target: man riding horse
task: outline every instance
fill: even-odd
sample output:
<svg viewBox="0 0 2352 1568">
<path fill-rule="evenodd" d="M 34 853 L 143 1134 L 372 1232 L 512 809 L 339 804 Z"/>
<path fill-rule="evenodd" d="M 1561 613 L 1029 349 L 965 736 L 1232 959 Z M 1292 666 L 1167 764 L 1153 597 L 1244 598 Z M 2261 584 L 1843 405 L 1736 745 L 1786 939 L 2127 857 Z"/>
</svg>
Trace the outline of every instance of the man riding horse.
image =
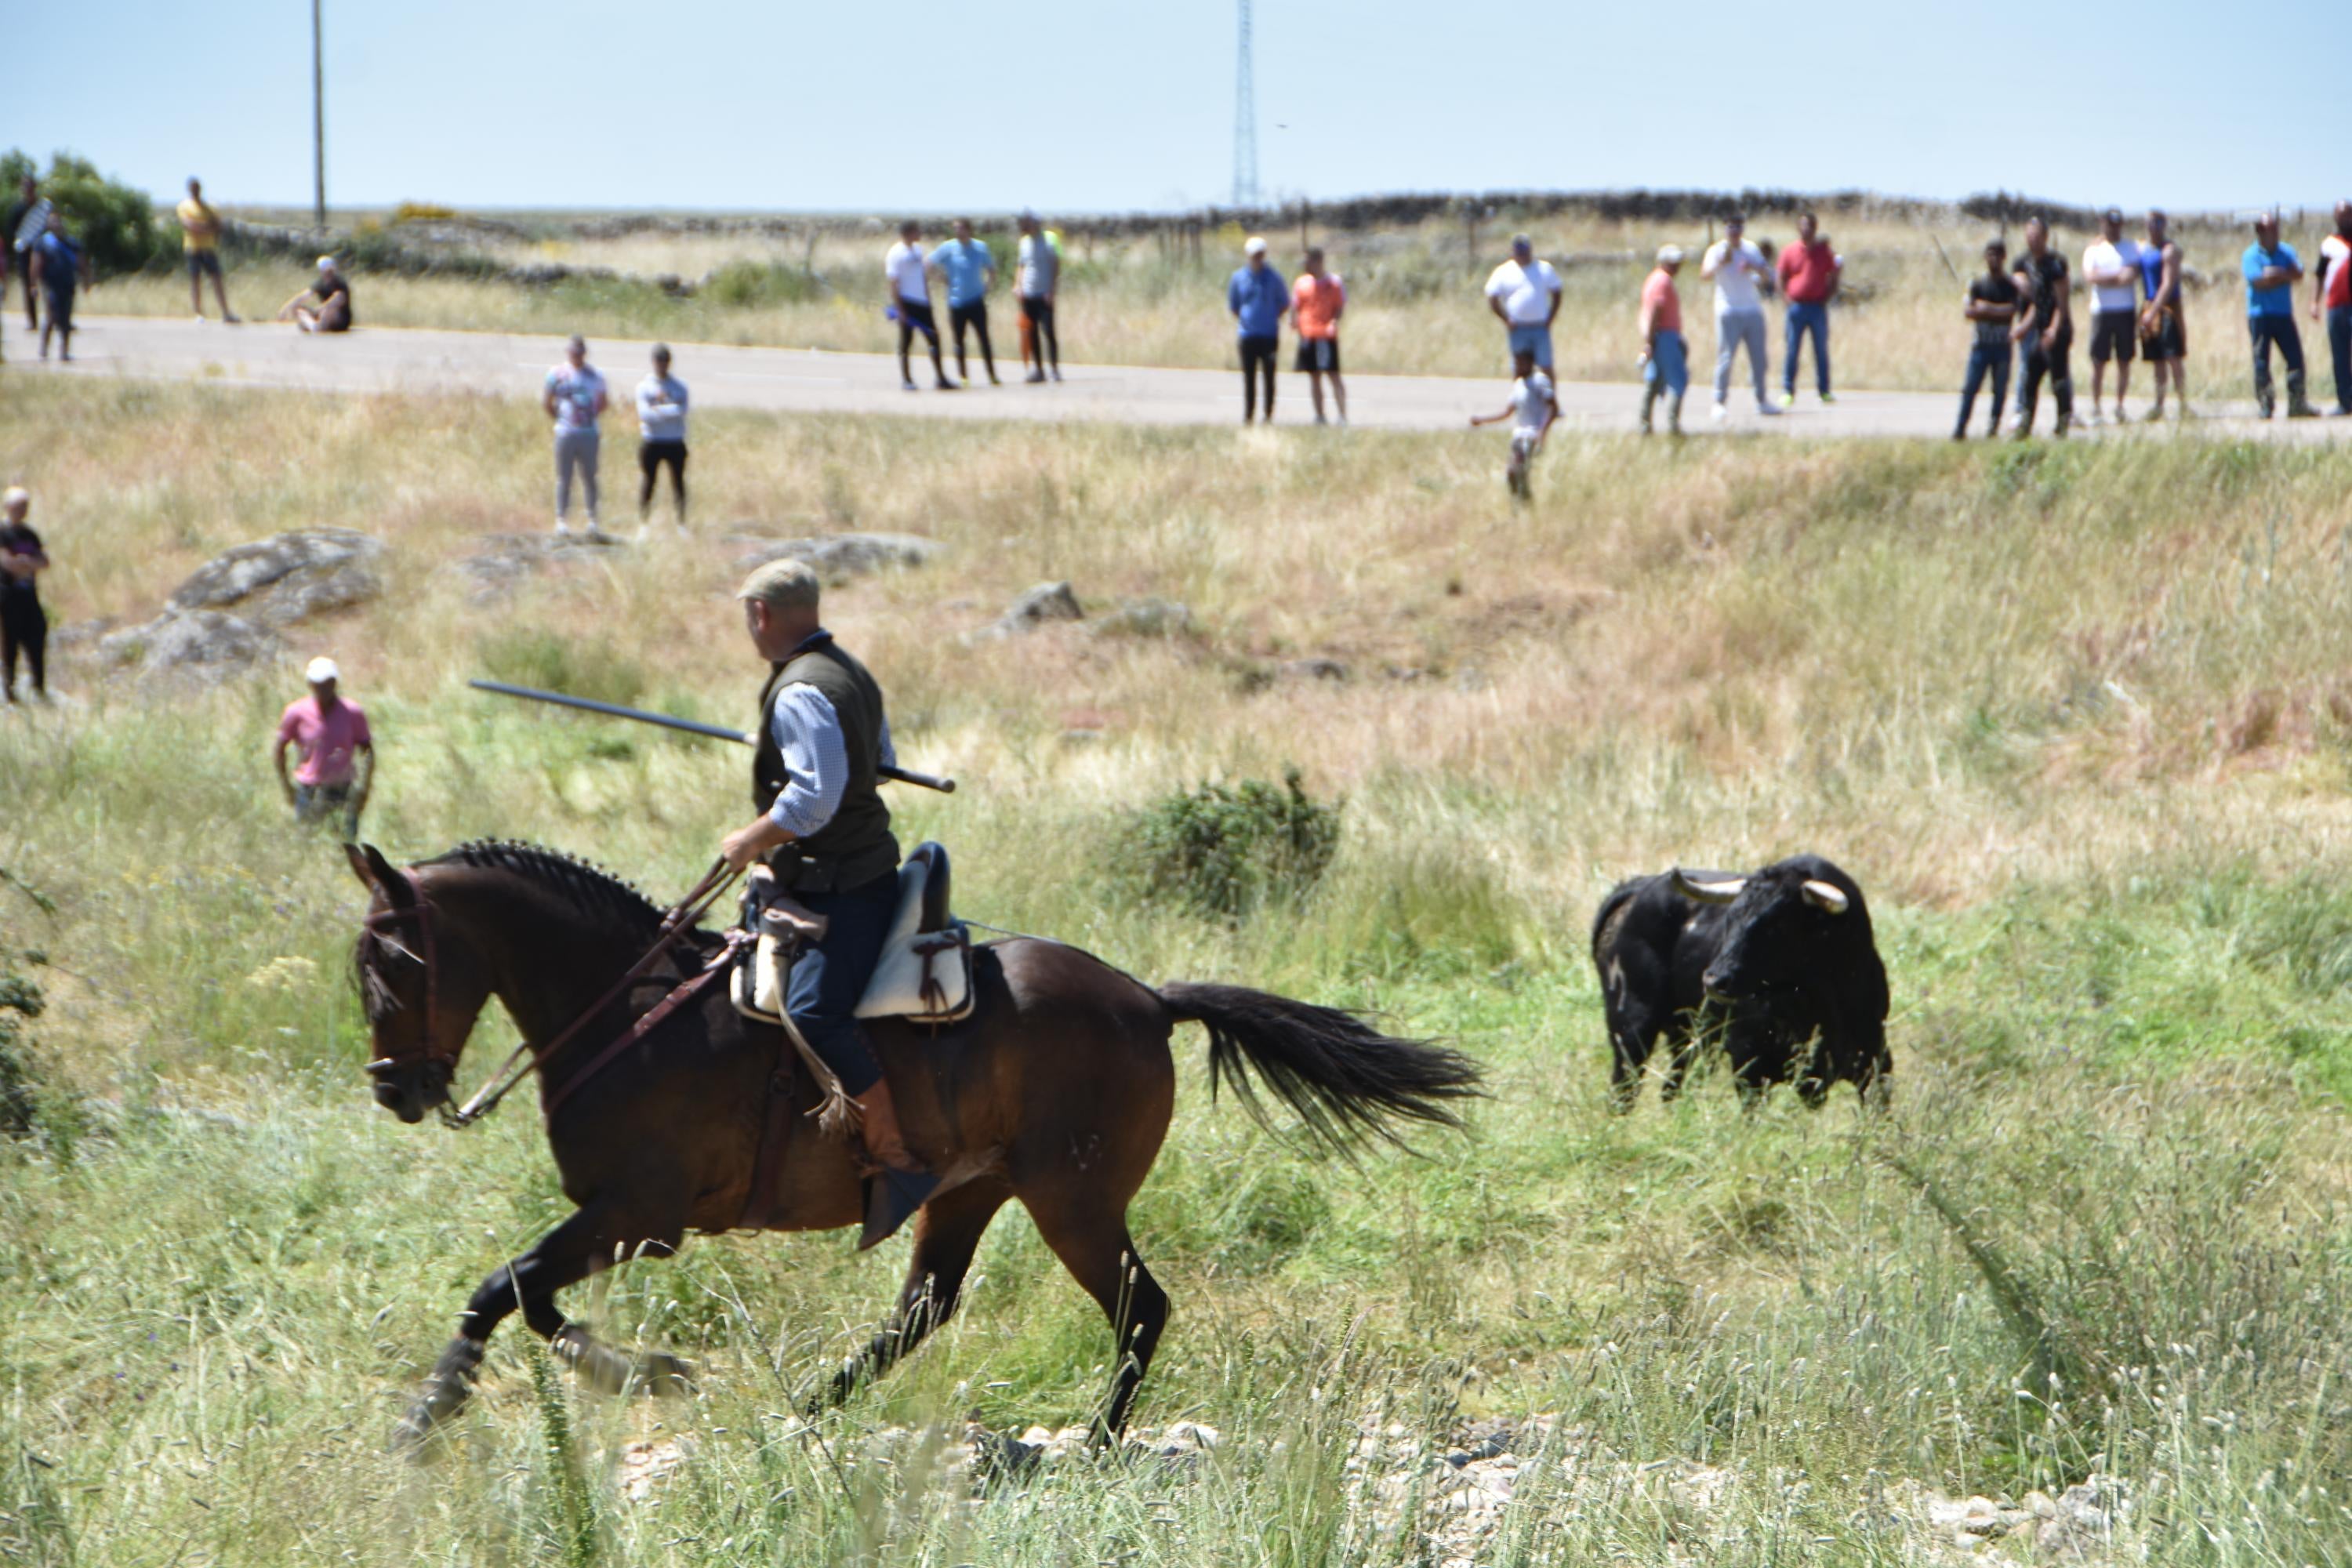
<svg viewBox="0 0 2352 1568">
<path fill-rule="evenodd" d="M 891 1090 L 855 1013 L 878 960 L 898 902 L 899 850 L 878 785 L 880 769 L 896 763 L 882 693 L 872 675 L 820 625 L 820 579 L 799 561 L 779 560 L 755 569 L 738 591 L 751 640 L 772 668 L 760 698 L 761 721 L 752 767 L 752 795 L 758 816 L 724 838 L 720 853 L 732 869 L 764 864 L 775 891 L 788 895 L 815 918 L 791 969 L 784 1013 L 857 1107 L 866 1154 L 879 1169 L 868 1184 L 864 1247 L 884 1239 L 921 1206 L 938 1183 L 904 1143 Z"/>
</svg>

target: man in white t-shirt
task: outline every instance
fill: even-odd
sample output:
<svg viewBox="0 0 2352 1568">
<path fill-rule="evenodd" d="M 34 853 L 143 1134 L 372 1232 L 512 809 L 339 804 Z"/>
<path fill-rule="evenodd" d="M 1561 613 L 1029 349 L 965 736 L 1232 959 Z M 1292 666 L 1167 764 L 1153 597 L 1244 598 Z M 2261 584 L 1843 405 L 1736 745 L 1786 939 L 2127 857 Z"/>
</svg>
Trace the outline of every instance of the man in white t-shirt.
<svg viewBox="0 0 2352 1568">
<path fill-rule="evenodd" d="M 2125 422 L 2124 402 L 2138 336 L 2140 256 L 2138 244 L 2122 234 L 2123 214 L 2111 206 L 2103 214 L 2101 237 L 2084 252 L 2082 272 L 2093 296 L 2093 327 L 2089 352 L 2094 369 L 2094 394 L 2088 422 L 2095 426 L 2103 424 L 2104 374 L 2110 358 L 2116 363 L 2117 383 L 2113 416 L 2118 424 Z"/>
<path fill-rule="evenodd" d="M 2323 322 L 2329 345 L 2339 414 L 2352 416 L 2352 303 L 2337 305 L 2327 302 L 2339 296 L 2352 300 L 2352 293 L 2338 280 L 2338 270 L 2352 264 L 2352 201 L 2339 201 L 2333 209 L 2336 230 L 2320 242 L 2312 310 L 2312 320 Z"/>
<path fill-rule="evenodd" d="M 1507 327 L 1509 352 L 1515 359 L 1522 352 L 1533 353 L 1536 364 L 1549 372 L 1554 363 L 1550 327 L 1560 308 L 1562 285 L 1553 265 L 1535 258 L 1530 238 L 1523 233 L 1513 237 L 1511 258 L 1493 270 L 1484 290 L 1493 311 Z"/>
<path fill-rule="evenodd" d="M 1701 276 L 1714 282 L 1717 346 L 1711 420 L 1720 423 L 1724 418 L 1734 359 L 1741 348 L 1748 352 L 1759 415 L 1772 417 L 1782 412 L 1769 395 L 1765 320 L 1761 300 L 1773 289 L 1774 270 L 1759 247 L 1744 238 L 1744 216 L 1736 213 L 1725 220 L 1725 237 L 1708 247 L 1702 259 Z"/>
<path fill-rule="evenodd" d="M 920 226 L 911 219 L 901 224 L 899 241 L 889 248 L 885 258 L 886 285 L 891 300 L 885 315 L 898 323 L 898 354 L 904 391 L 918 391 L 909 368 L 908 351 L 914 333 L 920 331 L 928 342 L 938 390 L 956 390 L 944 374 L 940 334 L 929 300 L 926 253 L 919 242 Z"/>
</svg>

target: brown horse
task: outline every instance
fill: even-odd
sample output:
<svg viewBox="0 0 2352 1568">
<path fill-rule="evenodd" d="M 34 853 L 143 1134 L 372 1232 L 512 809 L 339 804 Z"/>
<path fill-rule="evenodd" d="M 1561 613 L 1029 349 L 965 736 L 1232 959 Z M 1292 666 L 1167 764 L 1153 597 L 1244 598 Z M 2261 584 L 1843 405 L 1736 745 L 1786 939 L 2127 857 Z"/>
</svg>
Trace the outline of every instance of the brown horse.
<svg viewBox="0 0 2352 1568">
<path fill-rule="evenodd" d="M 1198 1021 L 1209 1031 L 1212 1087 L 1229 1079 L 1250 1113 L 1264 1121 L 1250 1069 L 1297 1113 L 1314 1143 L 1342 1157 L 1402 1121 L 1459 1126 L 1451 1103 L 1477 1092 L 1479 1068 L 1454 1050 L 1382 1036 L 1351 1015 L 1236 986 L 1178 984 L 1155 990 L 1071 946 L 1025 937 L 981 947 L 973 958 L 977 1007 L 964 1023 L 940 1030 L 878 1019 L 868 1035 L 896 1093 L 907 1142 L 942 1179 L 917 1218 L 911 1263 L 896 1308 L 884 1328 L 833 1376 L 818 1405 L 835 1403 L 903 1356 L 951 1313 L 982 1234 L 1008 1198 L 1025 1205 L 1045 1241 L 1110 1319 L 1122 1354 L 1097 1433 L 1119 1432 L 1164 1326 L 1170 1303 L 1129 1237 L 1125 1211 L 1153 1164 L 1173 1108 L 1172 1026 Z M 671 1384 L 685 1370 L 665 1354 L 634 1364 L 558 1311 L 555 1293 L 624 1257 L 670 1255 L 692 1231 L 728 1232 L 752 1213 L 765 1230 L 829 1230 L 862 1222 L 861 1165 L 849 1142 L 795 1114 L 764 1194 L 753 1193 L 772 1079 L 809 1109 L 813 1087 L 774 1028 L 743 1019 L 716 984 L 698 993 L 583 1081 L 573 1078 L 702 967 L 720 940 L 698 929 L 555 1051 L 541 1068 L 549 1142 L 574 1214 L 480 1285 L 399 1436 L 415 1442 L 467 1399 L 493 1329 L 513 1309 L 594 1387 Z M 495 995 L 530 1047 L 557 1040 L 656 944 L 664 911 L 604 872 L 540 847 L 486 841 L 400 870 L 372 847 L 351 847 L 352 868 L 374 895 L 354 956 L 376 1055 L 369 1068 L 376 1100 L 408 1123 L 447 1103 L 457 1061 L 478 1013 Z"/>
</svg>

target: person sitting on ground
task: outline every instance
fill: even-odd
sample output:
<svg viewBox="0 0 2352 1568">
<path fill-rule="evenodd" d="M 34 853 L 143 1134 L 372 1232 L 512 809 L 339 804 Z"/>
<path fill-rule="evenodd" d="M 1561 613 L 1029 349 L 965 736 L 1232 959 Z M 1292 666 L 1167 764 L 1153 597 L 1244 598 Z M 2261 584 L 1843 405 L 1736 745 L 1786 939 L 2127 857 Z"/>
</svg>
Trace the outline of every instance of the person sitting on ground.
<svg viewBox="0 0 2352 1568">
<path fill-rule="evenodd" d="M 201 279 L 209 275 L 224 322 L 236 325 L 239 320 L 227 304 L 218 246 L 224 226 L 216 210 L 203 199 L 201 181 L 192 176 L 187 183 L 187 196 L 176 208 L 175 216 L 183 229 L 184 249 L 190 289 L 192 310 L 198 322 L 205 320 L 201 298 Z"/>
<path fill-rule="evenodd" d="M 45 308 L 40 331 L 40 357 L 46 361 L 53 331 L 58 338 L 60 361 L 71 362 L 70 341 L 73 331 L 73 309 L 78 287 L 94 288 L 94 277 L 88 254 L 66 231 L 64 215 L 53 209 L 47 214 L 47 227 L 33 252 L 33 279 L 39 287 Z"/>
<path fill-rule="evenodd" d="M 1470 423 L 1474 427 L 1515 418 L 1515 425 L 1506 472 L 1507 486 L 1515 500 L 1532 499 L 1528 469 L 1559 412 L 1551 379 L 1537 365 L 1533 348 L 1524 348 L 1515 353 L 1515 378 L 1509 405 L 1495 414 L 1471 416 Z"/>
<path fill-rule="evenodd" d="M 1683 334 L 1678 294 L 1675 279 L 1685 254 L 1680 247 L 1668 244 L 1658 250 L 1655 268 L 1642 289 L 1638 325 L 1643 343 L 1641 358 L 1643 387 L 1639 428 L 1644 437 L 1652 433 L 1654 403 L 1662 394 L 1669 395 L 1669 433 L 1680 437 L 1682 405 L 1688 384 L 1686 345 Z"/>
<path fill-rule="evenodd" d="M 277 321 L 292 321 L 304 333 L 340 333 L 349 331 L 354 320 L 350 286 L 331 255 L 318 258 L 316 279 L 312 285 L 289 300 L 277 314 Z"/>
<path fill-rule="evenodd" d="M 1963 300 L 1964 317 L 1972 324 L 1972 339 L 1958 417 L 1951 439 L 1964 441 L 1977 395 L 1988 375 L 1991 383 L 1991 405 L 1985 433 L 1987 439 L 1997 437 L 2006 402 L 2010 379 L 2011 331 L 2023 297 L 2016 280 L 2008 272 L 2006 241 L 1995 237 L 1983 246 L 1986 273 L 1971 281 Z"/>
<path fill-rule="evenodd" d="M 652 372 L 637 386 L 635 396 L 641 432 L 640 538 L 645 537 L 659 468 L 667 463 L 670 470 L 678 532 L 686 531 L 687 495 L 684 474 L 688 456 L 687 437 L 688 394 L 686 384 L 670 374 L 671 352 L 667 344 L 656 344 L 651 352 Z"/>
<path fill-rule="evenodd" d="M 40 536 L 26 523 L 30 496 L 23 487 L 10 487 L 0 500 L 0 673 L 4 673 L 5 701 L 12 706 L 17 701 L 16 681 L 20 655 L 28 666 L 33 696 L 47 701 L 46 668 L 47 619 L 37 592 L 37 576 L 50 565 Z"/>
<path fill-rule="evenodd" d="M 371 794 L 374 771 L 372 732 L 362 709 L 339 696 L 340 669 L 331 657 L 314 657 L 305 670 L 310 694 L 286 707 L 276 734 L 273 761 L 280 786 L 299 824 L 315 825 L 341 813 L 344 841 L 356 841 L 358 822 Z M 289 779 L 286 754 L 289 743 L 299 751 L 298 764 Z"/>
</svg>

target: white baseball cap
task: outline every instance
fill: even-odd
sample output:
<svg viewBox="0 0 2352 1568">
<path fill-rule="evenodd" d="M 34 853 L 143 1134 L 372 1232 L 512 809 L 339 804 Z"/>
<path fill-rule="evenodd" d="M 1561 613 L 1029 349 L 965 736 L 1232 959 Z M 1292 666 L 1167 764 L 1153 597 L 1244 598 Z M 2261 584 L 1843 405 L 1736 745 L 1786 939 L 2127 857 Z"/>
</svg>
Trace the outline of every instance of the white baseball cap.
<svg viewBox="0 0 2352 1568">
<path fill-rule="evenodd" d="M 1677 265 L 1685 259 L 1685 251 L 1678 246 L 1669 244 L 1661 247 L 1656 256 L 1657 262 L 1662 265 Z"/>
<path fill-rule="evenodd" d="M 317 259 L 317 268 L 322 271 L 333 269 L 335 264 L 335 258 L 330 255 L 322 255 Z"/>
<path fill-rule="evenodd" d="M 1248 238 L 1244 246 L 1244 254 L 1253 256 L 1265 254 L 1267 249 L 1267 243 L 1263 237 L 1255 236 Z"/>
<path fill-rule="evenodd" d="M 306 668 L 306 679 L 309 683 L 315 684 L 339 680 L 341 672 L 336 663 L 331 657 L 320 656 L 310 660 Z"/>
</svg>

